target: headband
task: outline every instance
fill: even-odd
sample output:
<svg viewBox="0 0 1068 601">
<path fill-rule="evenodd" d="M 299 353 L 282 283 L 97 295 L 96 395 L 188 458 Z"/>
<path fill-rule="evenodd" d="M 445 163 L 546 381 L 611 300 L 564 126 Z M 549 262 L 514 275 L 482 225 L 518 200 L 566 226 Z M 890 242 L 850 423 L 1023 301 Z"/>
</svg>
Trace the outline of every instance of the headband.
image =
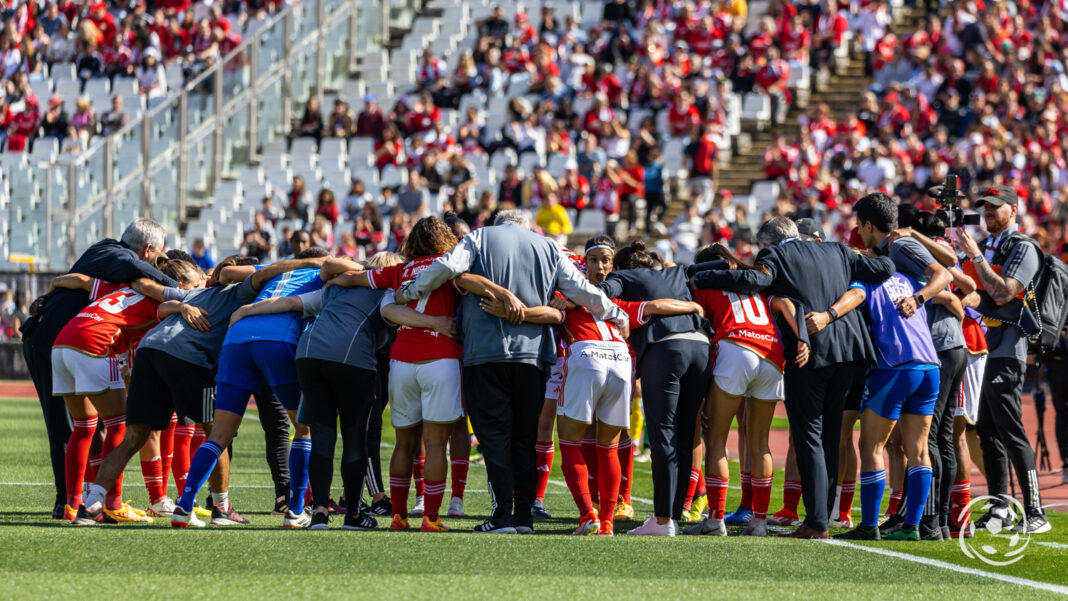
<svg viewBox="0 0 1068 601">
<path fill-rule="evenodd" d="M 612 255 L 616 254 L 613 248 L 607 245 L 599 244 L 600 245 L 595 245 L 585 250 L 585 255 L 588 255 L 592 251 L 598 249 L 604 249 L 609 250 Z"/>
</svg>

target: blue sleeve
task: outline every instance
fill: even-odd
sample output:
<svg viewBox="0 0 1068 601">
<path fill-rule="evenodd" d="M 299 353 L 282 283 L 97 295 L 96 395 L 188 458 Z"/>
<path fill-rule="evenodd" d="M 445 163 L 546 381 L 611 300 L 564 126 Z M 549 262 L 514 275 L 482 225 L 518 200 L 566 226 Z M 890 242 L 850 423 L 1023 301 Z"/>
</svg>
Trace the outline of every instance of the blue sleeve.
<svg viewBox="0 0 1068 601">
<path fill-rule="evenodd" d="M 848 285 L 847 290 L 859 289 L 865 293 L 865 300 L 861 304 L 866 303 L 866 299 L 870 294 L 869 285 L 862 282 L 857 281 L 853 281 Z"/>
</svg>

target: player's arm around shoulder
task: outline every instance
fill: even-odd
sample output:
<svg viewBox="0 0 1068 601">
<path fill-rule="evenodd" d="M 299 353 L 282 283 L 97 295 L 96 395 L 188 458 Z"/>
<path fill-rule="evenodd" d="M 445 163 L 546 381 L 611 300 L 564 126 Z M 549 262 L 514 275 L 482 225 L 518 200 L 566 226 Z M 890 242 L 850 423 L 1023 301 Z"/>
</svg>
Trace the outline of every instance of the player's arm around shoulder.
<svg viewBox="0 0 1068 601">
<path fill-rule="evenodd" d="M 84 274 L 74 273 L 69 273 L 54 278 L 51 283 L 47 294 L 52 292 L 58 288 L 72 289 L 90 291 L 93 284 L 93 278 Z"/>
<path fill-rule="evenodd" d="M 303 304 L 301 298 L 299 296 L 286 296 L 267 299 L 251 304 L 242 306 L 232 313 L 230 321 L 231 326 L 242 319 L 252 316 L 289 312 L 299 312 L 303 313 Z"/>
</svg>

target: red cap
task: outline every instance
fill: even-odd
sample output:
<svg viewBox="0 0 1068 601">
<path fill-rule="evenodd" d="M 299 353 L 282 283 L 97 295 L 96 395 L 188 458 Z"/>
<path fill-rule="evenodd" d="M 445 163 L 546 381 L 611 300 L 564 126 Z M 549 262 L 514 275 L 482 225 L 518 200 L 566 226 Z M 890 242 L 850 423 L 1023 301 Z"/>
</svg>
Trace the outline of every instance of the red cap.
<svg viewBox="0 0 1068 601">
<path fill-rule="evenodd" d="M 859 233 L 859 227 L 854 227 L 850 232 L 846 244 L 850 247 L 865 251 L 866 247 Z"/>
<path fill-rule="evenodd" d="M 49 107 L 53 107 L 62 105 L 63 101 L 61 96 L 57 93 L 53 93 L 49 100 Z"/>
</svg>

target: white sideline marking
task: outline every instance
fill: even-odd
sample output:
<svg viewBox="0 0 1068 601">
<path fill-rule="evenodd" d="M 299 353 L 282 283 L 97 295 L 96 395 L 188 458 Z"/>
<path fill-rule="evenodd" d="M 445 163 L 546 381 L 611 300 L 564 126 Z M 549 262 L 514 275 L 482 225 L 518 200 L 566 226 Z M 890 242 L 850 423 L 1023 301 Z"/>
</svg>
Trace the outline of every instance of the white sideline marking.
<svg viewBox="0 0 1068 601">
<path fill-rule="evenodd" d="M 1068 586 L 1057 585 L 963 566 L 935 559 L 874 547 L 865 546 L 834 539 L 825 539 L 820 541 L 830 545 L 845 547 L 912 562 L 944 569 L 960 573 L 983 577 L 1004 582 L 1068 596 Z"/>
</svg>

